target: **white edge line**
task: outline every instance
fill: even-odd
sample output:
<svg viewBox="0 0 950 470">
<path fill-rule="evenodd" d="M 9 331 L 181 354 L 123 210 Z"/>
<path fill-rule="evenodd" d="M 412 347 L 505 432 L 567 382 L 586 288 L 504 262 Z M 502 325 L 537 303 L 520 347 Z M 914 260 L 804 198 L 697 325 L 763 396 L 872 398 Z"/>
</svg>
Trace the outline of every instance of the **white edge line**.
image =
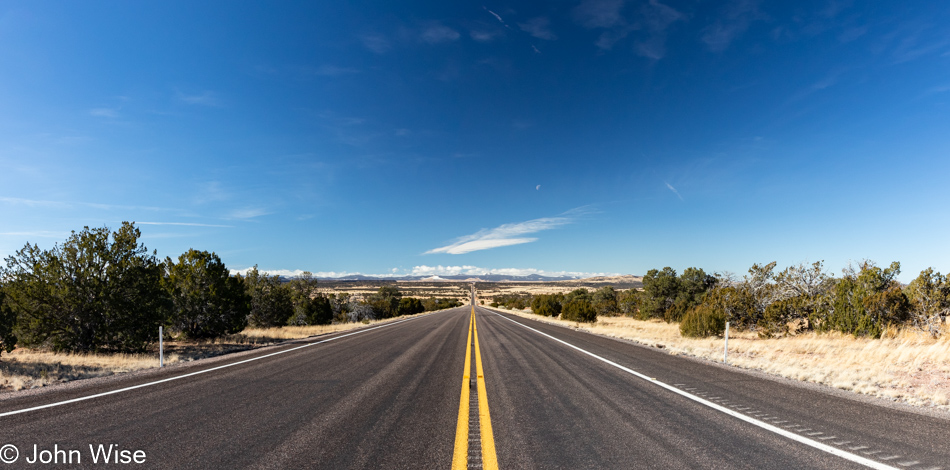
<svg viewBox="0 0 950 470">
<path fill-rule="evenodd" d="M 239 365 L 286 353 L 350 336 L 378 329 L 421 318 L 421 316 L 388 323 L 370 328 L 364 329 L 327 339 L 280 351 L 244 360 L 194 372 L 150 382 L 96 394 L 48 404 L 23 409 L 0 413 L 0 417 L 4 417 L 78 402 L 137 389 L 194 376 Z"/>
<path fill-rule="evenodd" d="M 759 420 L 752 418 L 719 405 L 637 372 L 633 370 L 571 344 L 504 316 L 496 312 L 490 312 L 498 316 L 563 344 L 651 383 L 721 412 L 782 436 L 831 454 L 868 467 L 881 470 L 897 470 L 897 467 L 890 466 L 873 460 L 868 459 L 793 433 Z"/>
</svg>

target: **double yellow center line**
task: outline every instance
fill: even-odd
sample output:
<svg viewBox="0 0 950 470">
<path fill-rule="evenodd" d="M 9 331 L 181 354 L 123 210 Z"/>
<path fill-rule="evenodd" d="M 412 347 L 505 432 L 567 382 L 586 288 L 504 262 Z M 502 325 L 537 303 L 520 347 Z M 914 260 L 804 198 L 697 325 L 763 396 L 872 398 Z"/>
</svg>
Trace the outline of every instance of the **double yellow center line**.
<svg viewBox="0 0 950 470">
<path fill-rule="evenodd" d="M 470 318 L 470 325 L 467 342 L 459 411 L 452 466 L 452 470 L 468 469 L 470 407 L 472 346 L 474 345 L 477 379 L 477 387 L 479 435 L 481 447 L 482 468 L 493 470 L 497 470 L 498 466 L 492 430 L 485 382 L 479 347 L 475 313 L 473 305 Z"/>
</svg>

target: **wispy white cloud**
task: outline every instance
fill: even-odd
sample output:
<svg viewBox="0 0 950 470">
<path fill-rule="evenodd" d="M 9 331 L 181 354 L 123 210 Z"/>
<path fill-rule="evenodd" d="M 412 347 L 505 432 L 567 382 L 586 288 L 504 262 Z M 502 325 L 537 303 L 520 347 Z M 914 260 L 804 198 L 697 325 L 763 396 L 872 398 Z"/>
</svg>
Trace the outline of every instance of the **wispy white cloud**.
<svg viewBox="0 0 950 470">
<path fill-rule="evenodd" d="M 423 254 L 445 253 L 450 254 L 461 254 L 501 247 L 534 242 L 538 238 L 522 236 L 563 226 L 574 222 L 576 216 L 583 213 L 583 209 L 576 209 L 556 217 L 542 218 L 516 223 L 506 224 L 490 229 L 483 229 L 473 234 L 458 238 L 454 243 L 427 251 Z"/>
<path fill-rule="evenodd" d="M 723 8 L 721 15 L 715 22 L 704 29 L 701 39 L 712 52 L 723 52 L 736 38 L 746 31 L 752 22 L 769 18 L 759 10 L 757 0 L 734 0 Z"/>
<path fill-rule="evenodd" d="M 922 38 L 923 34 L 913 34 L 901 40 L 893 52 L 894 58 L 894 64 L 898 64 L 915 60 L 924 56 L 946 51 L 942 56 L 946 54 L 948 45 L 950 45 L 950 38 Z"/>
<path fill-rule="evenodd" d="M 22 231 L 18 232 L 0 232 L 0 236 L 21 237 L 53 238 L 60 238 L 64 239 L 69 237 L 70 233 L 65 231 Z"/>
<path fill-rule="evenodd" d="M 556 40 L 557 36 L 550 30 L 550 20 L 545 17 L 538 17 L 530 19 L 524 23 L 518 23 L 518 25 L 522 30 L 539 39 L 548 40 Z"/>
<path fill-rule="evenodd" d="M 683 14 L 669 6 L 656 0 L 651 0 L 640 5 L 639 9 L 625 15 L 623 11 L 626 5 L 623 0 L 586 0 L 572 10 L 573 19 L 583 27 L 591 29 L 604 29 L 594 45 L 603 50 L 611 50 L 615 44 L 624 39 L 635 31 L 642 31 L 641 37 L 635 44 L 634 51 L 639 55 L 656 60 L 666 56 L 666 47 L 667 29 L 674 23 L 687 18 Z"/>
<path fill-rule="evenodd" d="M 461 242 L 428 251 L 424 254 L 444 253 L 453 254 L 463 254 L 478 251 L 533 242 L 539 240 L 536 238 L 499 238 L 497 239 L 490 238 L 486 239 L 477 239 Z"/>
<path fill-rule="evenodd" d="M 662 59 L 666 53 L 665 41 L 659 38 L 654 37 L 647 40 L 637 42 L 635 49 L 638 55 L 654 60 Z"/>
<path fill-rule="evenodd" d="M 152 225 L 175 226 L 184 226 L 205 227 L 228 228 L 233 228 L 233 226 L 229 225 L 208 224 L 198 223 L 171 222 L 170 222 L 136 222 L 136 225 Z"/>
<path fill-rule="evenodd" d="M 862 26 L 852 27 L 848 28 L 842 32 L 838 36 L 838 40 L 843 43 L 851 42 L 857 39 L 866 34 L 869 28 L 866 24 Z"/>
<path fill-rule="evenodd" d="M 106 118 L 114 119 L 119 117 L 119 113 L 117 108 L 94 108 L 89 110 L 89 114 L 92 116 Z"/>
<path fill-rule="evenodd" d="M 597 47 L 603 50 L 611 50 L 616 43 L 624 39 L 632 32 L 640 28 L 637 26 L 622 26 L 624 27 L 614 28 L 603 32 L 595 43 Z"/>
<path fill-rule="evenodd" d="M 470 31 L 470 37 L 475 41 L 487 43 L 504 36 L 504 32 L 499 30 L 474 29 Z"/>
<path fill-rule="evenodd" d="M 510 29 L 510 26 L 507 25 L 500 15 L 491 10 L 486 7 L 482 7 L 489 13 L 495 17 L 501 24 Z"/>
<path fill-rule="evenodd" d="M 533 51 L 538 54 L 541 54 L 541 51 L 535 46 L 533 45 L 531 46 Z"/>
<path fill-rule="evenodd" d="M 428 25 L 423 30 L 420 37 L 423 41 L 432 44 L 438 44 L 448 42 L 452 42 L 460 38 L 460 34 L 453 29 L 436 22 Z"/>
<path fill-rule="evenodd" d="M 233 193 L 225 188 L 219 181 L 209 181 L 201 184 L 193 198 L 194 204 L 204 204 L 212 202 L 218 202 L 230 200 L 234 197 Z"/>
<path fill-rule="evenodd" d="M 11 197 L 0 197 L 0 202 L 17 205 L 25 205 L 29 207 L 68 207 L 69 203 L 58 201 L 35 200 Z"/>
<path fill-rule="evenodd" d="M 244 220 L 251 219 L 270 214 L 271 212 L 263 208 L 259 207 L 248 207 L 246 208 L 236 209 L 230 212 L 227 218 L 234 219 L 240 219 Z"/>
<path fill-rule="evenodd" d="M 656 31 L 664 31 L 672 24 L 677 21 L 684 19 L 684 15 L 671 7 L 656 0 L 650 0 L 647 4 L 643 5 L 642 10 L 643 18 L 649 30 Z"/>
<path fill-rule="evenodd" d="M 675 187 L 673 187 L 670 183 L 666 182 L 664 182 L 667 188 L 670 190 L 682 201 L 684 200 L 683 198 Z"/>
<path fill-rule="evenodd" d="M 837 84 L 840 76 L 843 72 L 841 69 L 836 71 L 833 71 L 821 79 L 815 82 L 811 85 L 795 94 L 789 98 L 788 103 L 790 103 L 801 100 L 815 93 L 833 86 Z"/>
<path fill-rule="evenodd" d="M 611 28 L 624 22 L 621 12 L 624 5 L 624 0 L 584 0 L 581 4 L 574 8 L 572 12 L 575 21 L 587 28 Z"/>
<path fill-rule="evenodd" d="M 222 103 L 217 93 L 208 90 L 195 94 L 188 94 L 184 93 L 179 90 L 176 90 L 176 95 L 179 100 L 187 104 L 212 107 L 218 107 L 222 105 Z"/>
<path fill-rule="evenodd" d="M 842 1 L 830 0 L 824 8 L 819 11 L 818 14 L 826 18 L 830 19 L 836 17 L 840 13 L 845 10 L 853 6 L 853 1 L 848 0 Z"/>
<path fill-rule="evenodd" d="M 65 201 L 35 200 L 30 199 L 11 197 L 0 197 L 0 202 L 15 205 L 24 205 L 30 207 L 62 208 L 66 209 L 77 206 L 89 207 L 104 210 L 137 210 L 160 211 L 171 211 L 171 209 L 147 206 L 132 206 L 72 201 L 67 202 Z"/>
<path fill-rule="evenodd" d="M 772 28 L 771 33 L 772 38 L 781 42 L 792 42 L 829 33 L 836 34 L 839 42 L 844 43 L 853 41 L 864 35 L 869 30 L 868 25 L 862 23 L 863 17 L 857 14 L 842 15 L 843 12 L 854 7 L 853 2 L 849 0 L 842 2 L 832 0 L 827 2 L 825 8 L 799 10 L 791 19 L 791 21 L 778 19 L 776 26 Z M 767 18 L 763 14 L 763 19 Z"/>
<path fill-rule="evenodd" d="M 814 90 L 822 90 L 831 86 L 837 83 L 837 79 L 838 73 L 834 73 L 817 82 L 813 84 L 810 88 Z"/>
<path fill-rule="evenodd" d="M 651 0 L 650 2 L 642 6 L 641 11 L 648 34 L 646 38 L 640 41 L 636 45 L 636 50 L 639 55 L 655 60 L 658 60 L 664 57 L 666 53 L 666 46 L 667 30 L 673 23 L 685 19 L 684 15 L 676 10 L 655 0 Z"/>
<path fill-rule="evenodd" d="M 392 49 L 392 43 L 386 36 L 376 33 L 371 33 L 360 36 L 360 39 L 364 46 L 371 51 L 378 54 L 383 54 Z"/>
<path fill-rule="evenodd" d="M 197 235 L 193 233 L 178 232 L 180 233 L 170 233 L 166 232 L 164 233 L 146 232 L 148 233 L 143 233 L 142 238 L 151 240 L 156 239 L 164 239 L 187 238 L 192 238 Z"/>
<path fill-rule="evenodd" d="M 443 265 L 434 266 L 420 265 L 412 268 L 410 274 L 416 276 L 452 276 L 465 274 L 468 275 L 483 275 L 488 273 L 489 271 L 479 267 L 466 265 L 464 266 L 441 266 Z"/>
</svg>

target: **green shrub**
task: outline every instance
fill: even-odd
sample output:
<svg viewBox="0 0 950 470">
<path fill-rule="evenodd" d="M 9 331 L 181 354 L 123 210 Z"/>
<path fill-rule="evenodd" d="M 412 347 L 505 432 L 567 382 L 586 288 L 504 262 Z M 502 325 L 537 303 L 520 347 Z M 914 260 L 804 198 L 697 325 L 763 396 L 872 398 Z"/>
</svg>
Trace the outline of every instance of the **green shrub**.
<svg viewBox="0 0 950 470">
<path fill-rule="evenodd" d="M 907 321 L 910 309 L 909 303 L 896 277 L 900 272 L 900 264 L 894 261 L 889 268 L 879 268 L 869 261 L 864 261 L 857 270 L 850 268 L 845 272 L 845 276 L 835 284 L 834 297 L 829 306 L 817 315 L 817 330 L 822 331 L 833 330 L 858 336 L 879 338 L 888 325 L 898 325 Z"/>
<path fill-rule="evenodd" d="M 640 292 L 635 289 L 629 289 L 625 291 L 621 291 L 618 295 L 618 307 L 621 313 L 627 316 L 637 316 L 639 312 Z"/>
<path fill-rule="evenodd" d="M 531 306 L 533 313 L 544 316 L 550 316 L 557 317 L 561 312 L 561 308 L 560 299 L 558 294 L 546 295 L 542 294 L 534 297 L 531 303 Z"/>
<path fill-rule="evenodd" d="M 87 226 L 80 232 L 73 232 L 64 244 L 57 244 L 49 251 L 27 243 L 23 249 L 6 258 L 7 267 L 0 270 L 8 311 L 1 314 L 8 320 L 14 313 L 18 320 L 16 331 L 4 331 L 4 336 L 11 337 L 13 332 L 22 345 L 49 348 L 56 351 L 81 352 L 142 352 L 155 340 L 157 328 L 167 319 L 173 303 L 162 286 L 163 267 L 156 255 L 138 242 L 142 232 L 131 223 L 125 221 L 115 233 L 107 227 L 91 229 Z M 7 338 L 3 338 L 4 348 L 9 347 Z"/>
<path fill-rule="evenodd" d="M 239 332 L 247 326 L 251 298 L 246 293 L 245 286 L 240 276 L 231 276 L 226 266 L 215 253 L 191 249 L 179 256 L 177 263 L 170 258 L 166 259 L 167 276 L 162 281 L 172 299 L 174 308 L 170 321 L 170 327 L 190 339 L 206 339 Z"/>
<path fill-rule="evenodd" d="M 463 305 L 455 299 L 439 299 L 430 297 L 422 301 L 423 306 L 425 311 L 433 311 L 457 307 Z"/>
<path fill-rule="evenodd" d="M 563 307 L 561 315 L 561 319 L 572 321 L 593 323 L 596 322 L 596 311 L 588 300 L 581 298 L 576 298 L 572 300 L 566 301 Z"/>
<path fill-rule="evenodd" d="M 781 301 L 777 301 L 770 304 L 766 307 L 763 317 L 758 323 L 757 328 L 759 337 L 768 338 L 790 334 L 789 323 L 793 317 L 794 311 L 792 307 L 796 298 Z"/>
<path fill-rule="evenodd" d="M 638 295 L 639 318 L 661 318 L 668 322 L 676 322 L 681 321 L 686 313 L 693 307 L 699 304 L 707 292 L 714 288 L 717 283 L 717 278 L 707 274 L 701 269 L 692 267 L 685 270 L 679 277 L 671 267 L 666 267 L 661 270 L 651 269 L 643 278 L 643 291 Z"/>
<path fill-rule="evenodd" d="M 511 294 L 502 294 L 492 297 L 493 303 L 508 309 L 517 309 L 522 310 L 530 306 L 532 301 L 533 295 L 526 293 L 515 293 Z"/>
<path fill-rule="evenodd" d="M 591 303 L 599 316 L 614 316 L 619 314 L 620 310 L 618 304 L 618 295 L 616 290 L 611 286 L 606 286 L 593 292 L 591 296 Z"/>
<path fill-rule="evenodd" d="M 334 315 L 331 300 L 322 294 L 318 294 L 312 298 L 299 300 L 295 313 L 288 322 L 288 325 L 296 326 L 309 325 L 324 325 L 331 324 L 334 319 Z"/>
<path fill-rule="evenodd" d="M 689 304 L 689 300 L 681 297 L 676 299 L 672 305 L 663 313 L 663 319 L 668 323 L 681 322 L 692 306 Z"/>
<path fill-rule="evenodd" d="M 399 316 L 406 315 L 411 315 L 421 313 L 425 311 L 425 308 L 423 304 L 419 299 L 410 297 L 404 297 L 399 300 L 397 312 Z"/>
<path fill-rule="evenodd" d="M 706 304 L 700 304 L 687 312 L 684 317 L 680 325 L 680 331 L 682 336 L 699 338 L 724 335 L 726 319 L 725 312 L 710 305 Z"/>
</svg>

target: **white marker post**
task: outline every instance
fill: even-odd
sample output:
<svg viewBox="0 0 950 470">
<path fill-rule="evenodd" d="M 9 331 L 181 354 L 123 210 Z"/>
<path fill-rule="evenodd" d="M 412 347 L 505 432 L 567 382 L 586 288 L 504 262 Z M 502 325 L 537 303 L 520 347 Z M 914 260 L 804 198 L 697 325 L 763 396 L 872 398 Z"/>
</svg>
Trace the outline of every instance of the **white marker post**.
<svg viewBox="0 0 950 470">
<path fill-rule="evenodd" d="M 725 329 L 724 355 L 724 357 L 723 362 L 727 364 L 728 362 L 728 348 L 729 326 L 729 322 L 726 322 Z"/>
<path fill-rule="evenodd" d="M 163 367 L 163 328 L 161 325 L 159 328 L 159 342 L 160 364 L 160 368 Z"/>
</svg>

